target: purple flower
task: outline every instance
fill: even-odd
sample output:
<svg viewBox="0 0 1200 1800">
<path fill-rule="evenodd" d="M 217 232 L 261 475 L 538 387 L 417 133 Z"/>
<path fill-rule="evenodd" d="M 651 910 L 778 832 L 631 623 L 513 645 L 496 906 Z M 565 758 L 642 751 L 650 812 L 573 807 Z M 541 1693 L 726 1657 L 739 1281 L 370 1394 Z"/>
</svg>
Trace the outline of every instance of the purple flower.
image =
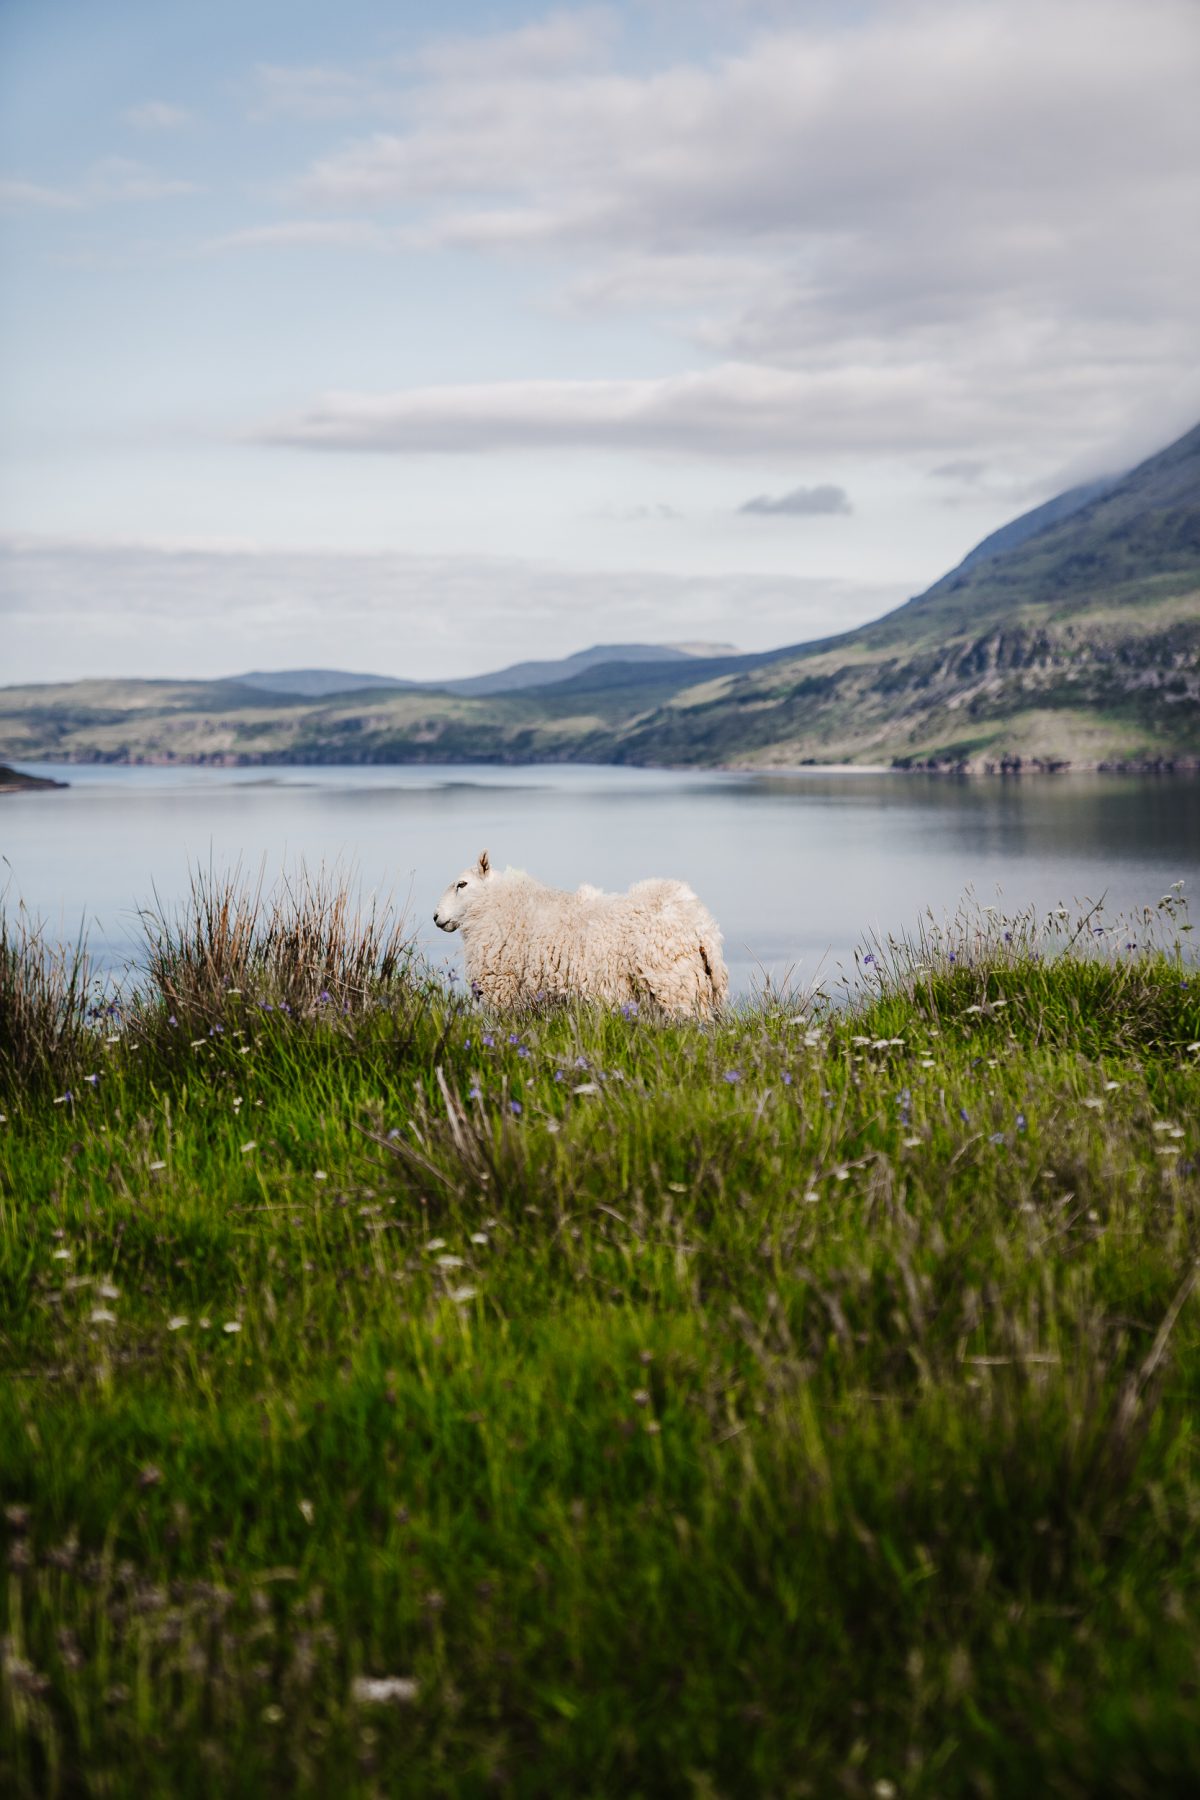
<svg viewBox="0 0 1200 1800">
<path fill-rule="evenodd" d="M 508 1039 L 509 1045 L 514 1046 L 519 1045 L 519 1037 L 515 1034 L 510 1034 Z"/>
<path fill-rule="evenodd" d="M 637 1003 L 631 1001 L 622 1005 L 621 1010 L 622 1016 L 627 1020 L 631 1020 L 638 1015 L 639 1008 Z"/>
<path fill-rule="evenodd" d="M 1019 1133 L 1024 1133 L 1027 1128 L 1027 1123 L 1025 1114 L 1020 1110 L 1016 1116 L 1016 1127 Z"/>
<path fill-rule="evenodd" d="M 867 953 L 863 959 L 864 965 L 873 965 L 876 963 L 876 959 L 873 953 Z"/>
<path fill-rule="evenodd" d="M 470 1050 L 471 1045 L 471 1038 L 466 1038 L 464 1045 L 464 1049 Z"/>
<path fill-rule="evenodd" d="M 519 1058 L 530 1059 L 532 1054 L 529 1048 L 523 1045 L 519 1045 L 517 1052 Z"/>
<path fill-rule="evenodd" d="M 469 1089 L 468 1098 L 473 1100 L 482 1098 L 482 1091 L 478 1085 L 474 1085 Z"/>
<path fill-rule="evenodd" d="M 955 953 L 951 952 L 948 959 L 951 964 L 955 964 L 957 959 Z"/>
<path fill-rule="evenodd" d="M 959 1112 L 960 1119 L 964 1122 L 969 1122 L 969 1115 L 966 1109 L 960 1107 Z"/>
<path fill-rule="evenodd" d="M 1001 1132 L 997 1132 L 990 1135 L 989 1142 L 994 1145 L 1003 1145 L 1006 1141 L 1005 1134 Z"/>
<path fill-rule="evenodd" d="M 323 990 L 318 997 L 318 1004 L 327 1004 L 330 1000 L 330 995 L 327 990 Z"/>
<path fill-rule="evenodd" d="M 510 1109 L 513 1114 L 518 1116 L 522 1113 L 523 1108 L 520 1102 L 515 1100 L 510 1100 Z"/>
<path fill-rule="evenodd" d="M 736 1084 L 741 1081 L 741 1071 L 734 1069 L 725 1071 L 723 1079 L 731 1085 Z"/>
<path fill-rule="evenodd" d="M 99 1078 L 98 1074 L 93 1073 L 84 1077 L 85 1081 L 92 1085 L 97 1085 Z"/>
<path fill-rule="evenodd" d="M 793 1078 L 790 1071 L 784 1071 L 782 1075 L 782 1080 L 784 1085 L 788 1086 L 792 1085 Z"/>
<path fill-rule="evenodd" d="M 168 1024 L 172 1027 L 176 1027 L 178 1023 L 176 1016 L 172 1014 L 168 1018 Z"/>
<path fill-rule="evenodd" d="M 482 1044 L 487 1047 L 494 1047 L 494 1037 L 490 1034 L 483 1034 L 481 1040 Z"/>
</svg>

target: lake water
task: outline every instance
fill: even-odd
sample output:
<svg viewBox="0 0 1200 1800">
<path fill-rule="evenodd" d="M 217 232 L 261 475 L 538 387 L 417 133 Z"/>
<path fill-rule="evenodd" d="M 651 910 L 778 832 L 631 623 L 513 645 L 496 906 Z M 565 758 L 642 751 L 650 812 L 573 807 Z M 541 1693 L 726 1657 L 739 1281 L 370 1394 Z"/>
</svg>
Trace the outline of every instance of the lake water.
<svg viewBox="0 0 1200 1800">
<path fill-rule="evenodd" d="M 499 867 L 511 862 L 556 885 L 619 888 L 650 874 L 690 880 L 722 924 L 734 988 L 745 992 L 759 971 L 831 979 L 870 933 L 910 930 L 924 911 L 951 912 L 965 891 L 1009 909 L 1106 898 L 1110 911 L 1154 902 L 1179 879 L 1193 899 L 1200 881 L 1200 780 L 1085 776 L 1004 780 L 803 771 L 786 774 L 684 773 L 590 767 L 501 768 L 486 766 L 247 769 L 72 767 L 24 764 L 29 771 L 69 779 L 67 791 L 0 796 L 0 883 L 7 879 L 9 910 L 19 896 L 62 937 L 75 938 L 83 924 L 100 963 L 120 969 L 136 955 L 137 908 L 157 897 L 169 904 L 183 893 L 194 865 L 276 871 L 300 862 L 353 864 L 366 890 L 381 888 L 407 904 L 422 941 L 440 965 L 459 966 L 457 942 L 432 927 L 431 910 L 446 883 L 485 846 Z"/>
</svg>

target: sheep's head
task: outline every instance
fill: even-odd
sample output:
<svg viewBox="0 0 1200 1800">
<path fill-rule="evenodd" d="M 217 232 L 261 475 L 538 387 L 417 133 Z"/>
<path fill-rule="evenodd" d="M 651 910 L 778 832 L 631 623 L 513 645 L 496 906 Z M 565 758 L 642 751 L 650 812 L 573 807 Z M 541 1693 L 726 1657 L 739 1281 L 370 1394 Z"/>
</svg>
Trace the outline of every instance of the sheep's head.
<svg viewBox="0 0 1200 1800">
<path fill-rule="evenodd" d="M 472 904 L 479 896 L 491 873 L 491 866 L 488 852 L 483 850 L 476 864 L 463 871 L 461 875 L 446 888 L 433 915 L 435 923 L 440 929 L 451 932 L 460 928 Z"/>
</svg>

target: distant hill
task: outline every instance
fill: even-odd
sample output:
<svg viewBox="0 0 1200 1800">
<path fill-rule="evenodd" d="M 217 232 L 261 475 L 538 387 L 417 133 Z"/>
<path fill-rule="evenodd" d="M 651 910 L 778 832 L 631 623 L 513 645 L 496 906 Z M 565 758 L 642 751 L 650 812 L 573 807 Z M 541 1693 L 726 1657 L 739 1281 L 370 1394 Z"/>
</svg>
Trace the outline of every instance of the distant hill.
<svg viewBox="0 0 1200 1800">
<path fill-rule="evenodd" d="M 1200 768 L 1200 431 L 1200 427 L 1126 474 L 1071 490 L 996 531 L 927 591 L 877 621 L 835 637 L 748 656 L 719 645 L 600 645 L 556 661 L 520 663 L 494 673 L 430 686 L 324 670 L 260 673 L 222 682 L 88 682 L 0 689 L 0 753 L 14 759 L 246 763 L 532 762 L 572 760 L 655 765 L 777 767 L 806 763 L 878 763 L 912 769 Z"/>
<path fill-rule="evenodd" d="M 424 689 L 466 695 L 486 695 L 532 688 L 569 680 L 598 665 L 683 663 L 711 655 L 738 655 L 732 646 L 708 644 L 664 645 L 636 644 L 597 645 L 557 660 L 521 662 L 484 675 L 420 682 L 388 676 L 323 669 L 256 671 L 227 678 L 233 687 L 284 696 L 316 699 L 368 690 Z"/>
<path fill-rule="evenodd" d="M 365 690 L 409 688 L 419 684 L 393 677 L 324 669 L 299 669 L 276 671 L 254 671 L 227 678 L 231 685 L 260 692 L 302 698 L 323 698 L 333 694 Z"/>
</svg>

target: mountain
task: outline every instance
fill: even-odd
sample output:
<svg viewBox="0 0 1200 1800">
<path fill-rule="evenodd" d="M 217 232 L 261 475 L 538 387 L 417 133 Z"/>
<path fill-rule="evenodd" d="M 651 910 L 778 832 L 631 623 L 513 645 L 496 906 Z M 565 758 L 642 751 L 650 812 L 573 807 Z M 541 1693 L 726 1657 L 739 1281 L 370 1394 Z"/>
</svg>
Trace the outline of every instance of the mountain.
<svg viewBox="0 0 1200 1800">
<path fill-rule="evenodd" d="M 716 655 L 737 656 L 732 646 L 697 643 L 673 645 L 633 644 L 597 645 L 557 660 L 523 662 L 477 676 L 423 683 L 394 677 L 323 669 L 256 671 L 227 678 L 232 687 L 294 698 L 319 699 L 367 690 L 429 689 L 463 695 L 486 695 L 538 687 L 572 679 L 598 665 L 684 663 Z"/>
<path fill-rule="evenodd" d="M 551 661 L 529 661 L 511 665 L 493 674 L 457 679 L 437 684 L 446 691 L 461 694 L 488 695 L 504 692 L 521 691 L 574 679 L 596 668 L 630 664 L 688 664 L 715 655 L 738 656 L 732 646 L 704 644 L 672 645 L 620 644 L 594 646 L 564 658 Z"/>
<path fill-rule="evenodd" d="M 1071 490 L 994 533 L 930 588 L 879 620 L 834 637 L 746 657 L 719 646 L 599 645 L 557 662 L 528 663 L 434 688 L 325 671 L 290 672 L 270 680 L 334 679 L 338 690 L 304 694 L 256 687 L 254 675 L 223 683 L 94 682 L 0 690 L 0 753 L 9 759 L 327 763 L 581 761 L 693 766 L 782 767 L 805 763 L 883 764 L 911 769 L 1200 768 L 1200 431 L 1199 427 L 1125 475 Z"/>
</svg>

